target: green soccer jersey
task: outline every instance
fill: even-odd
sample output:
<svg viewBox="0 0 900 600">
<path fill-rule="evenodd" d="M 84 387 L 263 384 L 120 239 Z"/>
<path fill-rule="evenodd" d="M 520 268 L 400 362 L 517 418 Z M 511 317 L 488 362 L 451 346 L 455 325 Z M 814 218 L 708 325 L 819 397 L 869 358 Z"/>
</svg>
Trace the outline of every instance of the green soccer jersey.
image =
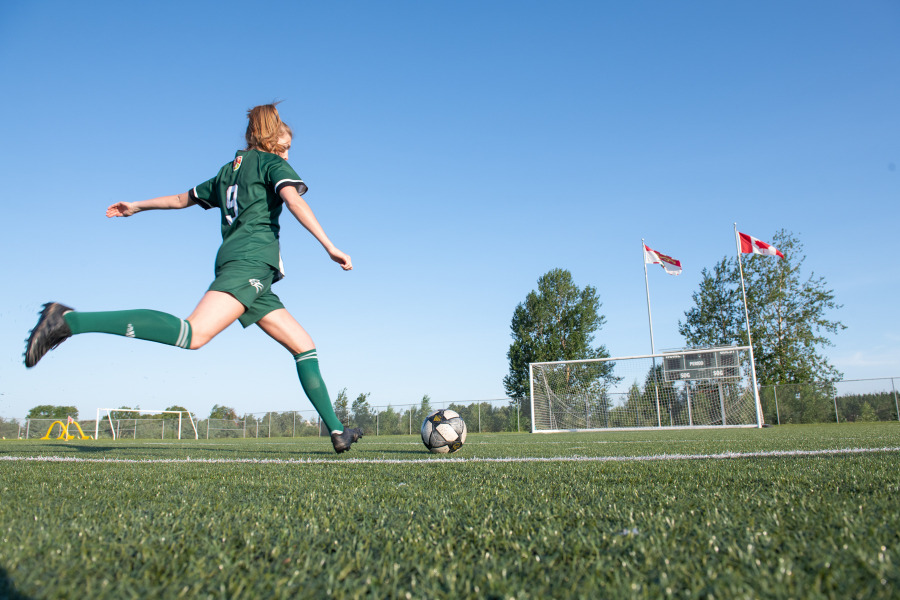
<svg viewBox="0 0 900 600">
<path fill-rule="evenodd" d="M 283 206 L 279 191 L 286 185 L 295 187 L 302 196 L 308 188 L 290 165 L 283 159 L 275 154 L 253 150 L 237 151 L 234 161 L 223 166 L 215 177 L 197 186 L 190 191 L 190 197 L 204 209 L 219 208 L 221 212 L 221 228 L 223 240 L 216 257 L 216 267 L 235 260 L 262 261 L 277 270 L 276 281 L 284 276 L 279 247 L 279 219 Z"/>
</svg>

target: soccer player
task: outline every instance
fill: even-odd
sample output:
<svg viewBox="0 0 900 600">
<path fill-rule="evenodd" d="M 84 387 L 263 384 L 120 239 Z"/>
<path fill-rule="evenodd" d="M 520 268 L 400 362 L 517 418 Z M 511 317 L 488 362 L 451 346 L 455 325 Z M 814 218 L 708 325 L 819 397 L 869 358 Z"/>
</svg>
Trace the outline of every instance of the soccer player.
<svg viewBox="0 0 900 600">
<path fill-rule="evenodd" d="M 192 313 L 184 320 L 166 313 L 146 309 L 106 312 L 79 312 L 56 302 L 45 304 L 38 322 L 27 340 L 24 364 L 30 369 L 49 351 L 73 335 L 91 332 L 100 332 L 148 340 L 188 349 L 199 349 L 237 319 L 246 328 L 254 323 L 293 354 L 302 387 L 330 431 L 336 453 L 346 452 L 363 435 L 360 429 L 344 428 L 335 414 L 320 372 L 314 342 L 271 290 L 272 284 L 284 277 L 279 246 L 279 218 L 284 206 L 322 245 L 330 257 L 346 271 L 352 270 L 351 258 L 332 244 L 302 195 L 309 189 L 287 161 L 293 132 L 282 120 L 274 104 L 258 106 L 248 111 L 247 148 L 236 153 L 234 160 L 223 166 L 216 176 L 185 193 L 135 202 L 118 202 L 107 208 L 106 217 L 129 217 L 148 209 L 182 209 L 196 204 L 205 209 L 220 209 L 222 240 L 215 262 L 215 279 Z"/>
</svg>

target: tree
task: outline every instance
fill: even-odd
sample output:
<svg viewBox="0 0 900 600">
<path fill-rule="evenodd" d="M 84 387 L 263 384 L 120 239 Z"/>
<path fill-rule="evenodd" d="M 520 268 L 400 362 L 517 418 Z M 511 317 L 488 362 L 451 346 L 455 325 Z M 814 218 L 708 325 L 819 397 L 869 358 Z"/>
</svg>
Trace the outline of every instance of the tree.
<svg viewBox="0 0 900 600">
<path fill-rule="evenodd" d="M 234 408 L 216 404 L 212 408 L 209 417 L 211 419 L 221 419 L 236 420 L 238 417 Z"/>
<path fill-rule="evenodd" d="M 351 407 L 352 415 L 352 420 L 357 427 L 367 430 L 374 422 L 374 418 L 367 400 L 371 393 L 361 393 L 353 402 Z"/>
<path fill-rule="evenodd" d="M 711 274 L 705 267 L 701 271 L 700 289 L 692 295 L 695 306 L 685 313 L 687 321 L 683 324 L 679 320 L 679 331 L 687 339 L 689 344 L 695 346 L 709 346 L 726 345 L 731 342 L 722 341 L 745 339 L 744 316 L 738 266 L 735 259 L 725 257 L 714 266 Z"/>
<path fill-rule="evenodd" d="M 509 373 L 503 381 L 507 394 L 512 398 L 522 398 L 529 394 L 529 363 L 597 358 L 607 358 L 609 355 L 604 345 L 592 346 L 597 331 L 603 326 L 606 318 L 599 313 L 601 305 L 596 289 L 590 285 L 582 289 L 575 285 L 571 273 L 567 270 L 556 268 L 539 277 L 537 290 L 529 293 L 524 302 L 519 304 L 514 311 L 510 328 L 513 341 L 507 354 L 509 362 Z M 608 364 L 604 367 L 593 371 L 592 377 L 602 378 L 612 370 Z"/>
<path fill-rule="evenodd" d="M 158 416 L 145 413 L 125 412 L 120 412 L 112 411 L 110 414 L 110 418 L 115 419 L 123 419 L 134 420 L 141 419 L 158 418 Z M 139 404 L 134 407 L 124 405 L 119 407 L 121 409 L 136 410 L 140 410 Z"/>
<path fill-rule="evenodd" d="M 347 388 L 343 388 L 338 394 L 333 405 L 335 413 L 339 421 L 343 424 L 349 424 L 350 417 L 348 396 L 347 393 Z"/>
<path fill-rule="evenodd" d="M 790 232 L 779 230 L 773 237 L 773 244 L 784 253 L 785 259 L 749 254 L 743 261 L 744 277 L 758 383 L 765 384 L 825 381 L 843 376 L 820 352 L 821 347 L 833 345 L 828 336 L 846 328 L 840 321 L 829 319 L 827 314 L 842 307 L 835 302 L 833 290 L 827 289 L 825 279 L 811 274 L 805 280 L 801 274 L 804 257 L 802 243 Z M 710 273 L 704 268 L 699 291 L 693 294 L 695 306 L 685 313 L 685 322 L 679 321 L 679 331 L 690 346 L 748 344 L 740 286 L 740 272 L 737 258 L 723 258 Z"/>
<path fill-rule="evenodd" d="M 180 411 L 184 413 L 189 413 L 193 417 L 197 416 L 185 408 L 176 404 L 165 409 L 167 411 Z M 176 418 L 177 420 L 177 415 L 163 415 L 172 418 Z"/>
<path fill-rule="evenodd" d="M 870 422 L 879 421 L 878 416 L 876 412 L 869 402 L 864 402 L 861 407 L 860 414 L 856 420 L 860 422 Z"/>
<path fill-rule="evenodd" d="M 391 406 L 389 405 L 377 415 L 378 419 L 379 430 L 382 435 L 390 435 L 394 434 L 407 433 L 407 424 L 403 421 L 402 416 Z"/>
<path fill-rule="evenodd" d="M 431 403 L 431 399 L 428 394 L 424 394 L 420 402 L 419 413 L 422 420 L 429 415 L 432 411 Z"/>
<path fill-rule="evenodd" d="M 32 408 L 26 416 L 27 419 L 66 419 L 69 415 L 78 420 L 78 409 L 72 406 L 39 405 Z"/>
<path fill-rule="evenodd" d="M 431 399 L 428 394 L 424 394 L 420 401 L 420 404 L 418 408 L 411 408 L 412 412 L 412 424 L 413 430 L 422 425 L 425 418 L 433 412 L 431 404 Z"/>
</svg>

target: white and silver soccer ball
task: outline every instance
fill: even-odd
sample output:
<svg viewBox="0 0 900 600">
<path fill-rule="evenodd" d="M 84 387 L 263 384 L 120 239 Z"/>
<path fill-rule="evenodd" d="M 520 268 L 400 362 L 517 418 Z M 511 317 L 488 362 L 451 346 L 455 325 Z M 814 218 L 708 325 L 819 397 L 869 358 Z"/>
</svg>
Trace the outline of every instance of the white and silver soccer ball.
<svg viewBox="0 0 900 600">
<path fill-rule="evenodd" d="M 463 419 L 457 412 L 447 409 L 439 409 L 427 416 L 422 425 L 421 434 L 424 445 L 433 453 L 453 453 L 460 449 L 465 442 L 467 434 L 467 428 Z"/>
</svg>

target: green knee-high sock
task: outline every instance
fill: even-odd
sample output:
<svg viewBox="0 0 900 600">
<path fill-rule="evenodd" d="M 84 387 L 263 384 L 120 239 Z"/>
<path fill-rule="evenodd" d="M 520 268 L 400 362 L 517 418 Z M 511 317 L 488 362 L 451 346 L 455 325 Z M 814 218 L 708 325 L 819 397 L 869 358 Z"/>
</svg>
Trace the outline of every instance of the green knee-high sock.
<svg viewBox="0 0 900 600">
<path fill-rule="evenodd" d="M 343 432 L 343 426 L 336 415 L 320 372 L 316 350 L 314 349 L 294 356 L 298 374 L 304 391 L 331 432 Z"/>
<path fill-rule="evenodd" d="M 160 311 L 142 309 L 132 310 L 101 312 L 66 312 L 64 318 L 74 334 L 93 332 L 105 333 L 152 341 L 188 349 L 191 341 L 191 327 L 189 322 Z"/>
</svg>

